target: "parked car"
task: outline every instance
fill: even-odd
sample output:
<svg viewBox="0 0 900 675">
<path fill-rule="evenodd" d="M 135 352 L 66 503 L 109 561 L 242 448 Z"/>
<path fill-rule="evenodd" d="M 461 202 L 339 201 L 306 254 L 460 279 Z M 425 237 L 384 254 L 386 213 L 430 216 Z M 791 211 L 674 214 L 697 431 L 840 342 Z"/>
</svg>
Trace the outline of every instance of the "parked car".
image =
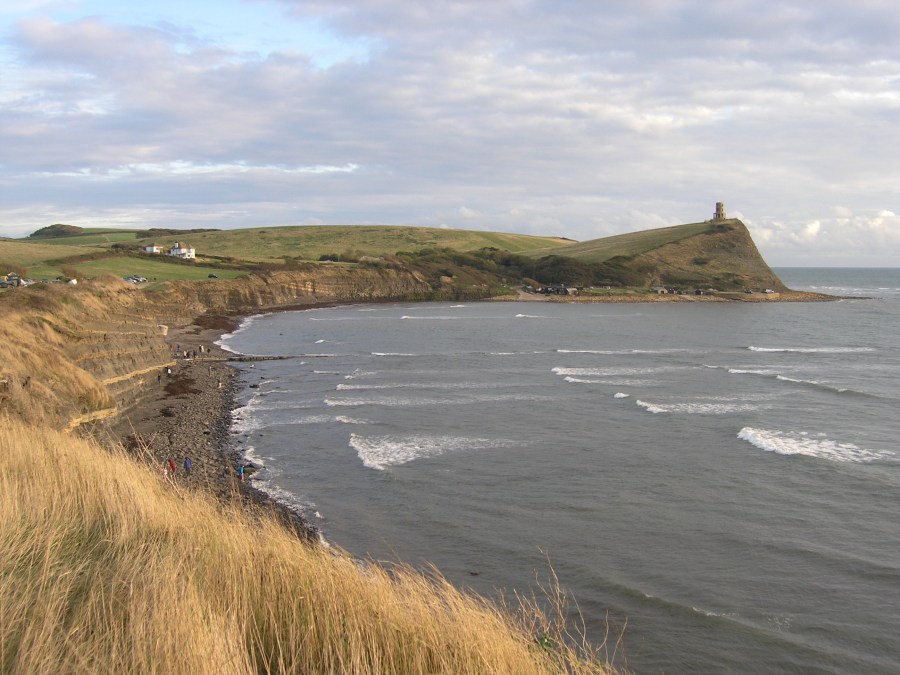
<svg viewBox="0 0 900 675">
<path fill-rule="evenodd" d="M 210 273 L 209 275 L 208 273 L 208 278 L 213 279 L 219 278 L 218 277 L 216 274 L 212 273 Z"/>
</svg>

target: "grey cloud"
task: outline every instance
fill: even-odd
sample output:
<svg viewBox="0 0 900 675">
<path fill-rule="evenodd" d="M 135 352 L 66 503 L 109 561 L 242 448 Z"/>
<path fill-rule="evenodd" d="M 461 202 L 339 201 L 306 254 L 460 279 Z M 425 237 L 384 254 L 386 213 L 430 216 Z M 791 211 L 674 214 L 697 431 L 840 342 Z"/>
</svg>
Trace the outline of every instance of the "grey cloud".
<svg viewBox="0 0 900 675">
<path fill-rule="evenodd" d="M 302 52 L 251 54 L 230 50 L 179 26 L 121 27 L 96 18 L 65 24 L 33 19 L 20 24 L 14 43 L 21 60 L 21 95 L 0 99 L 1 186 L 21 186 L 7 203 L 14 219 L 29 202 L 39 209 L 39 193 L 56 195 L 58 206 L 84 213 L 90 204 L 133 209 L 155 223 L 210 221 L 218 211 L 229 226 L 293 222 L 388 222 L 494 228 L 586 238 L 707 217 L 713 201 L 737 202 L 770 246 L 792 251 L 810 221 L 822 223 L 810 246 L 841 240 L 842 229 L 829 211 L 839 203 L 863 219 L 896 205 L 900 53 L 887 37 L 898 21 L 888 3 L 724 3 L 460 1 L 440 4 L 440 9 L 391 0 L 294 2 L 277 2 L 291 18 L 317 18 L 338 35 L 372 45 L 369 58 L 320 68 Z M 303 167 L 359 167 L 345 173 L 303 173 Z M 858 238 L 874 242 L 879 231 L 856 227 Z M 181 163 L 210 171 L 165 171 Z"/>
</svg>

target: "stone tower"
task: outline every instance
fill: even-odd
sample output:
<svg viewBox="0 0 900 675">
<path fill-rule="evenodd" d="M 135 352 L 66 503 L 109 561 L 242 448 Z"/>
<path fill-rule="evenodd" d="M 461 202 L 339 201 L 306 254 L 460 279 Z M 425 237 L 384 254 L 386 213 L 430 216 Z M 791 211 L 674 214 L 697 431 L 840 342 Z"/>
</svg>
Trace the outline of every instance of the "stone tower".
<svg viewBox="0 0 900 675">
<path fill-rule="evenodd" d="M 723 202 L 716 202 L 714 215 L 713 220 L 722 220 L 726 219 L 725 207 Z"/>
</svg>

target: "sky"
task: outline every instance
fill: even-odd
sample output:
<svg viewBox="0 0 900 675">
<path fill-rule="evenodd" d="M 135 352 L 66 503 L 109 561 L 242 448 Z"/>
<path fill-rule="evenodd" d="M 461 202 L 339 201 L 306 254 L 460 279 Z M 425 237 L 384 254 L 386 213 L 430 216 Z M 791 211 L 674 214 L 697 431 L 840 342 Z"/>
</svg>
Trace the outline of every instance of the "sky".
<svg viewBox="0 0 900 675">
<path fill-rule="evenodd" d="M 0 236 L 21 237 L 51 223 L 114 227 L 232 228 L 308 224 L 392 224 L 513 232 L 584 240 L 711 218 L 717 201 L 744 221 L 771 266 L 900 266 L 900 15 L 895 0 L 457 0 L 425 3 L 406 0 L 158 0 L 141 4 L 114 0 L 0 0 Z"/>
</svg>

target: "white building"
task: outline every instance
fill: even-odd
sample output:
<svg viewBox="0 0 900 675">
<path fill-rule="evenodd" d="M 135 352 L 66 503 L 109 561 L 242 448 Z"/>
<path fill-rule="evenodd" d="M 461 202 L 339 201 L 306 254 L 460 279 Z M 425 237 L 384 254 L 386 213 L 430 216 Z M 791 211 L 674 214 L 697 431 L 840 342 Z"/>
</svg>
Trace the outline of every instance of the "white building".
<svg viewBox="0 0 900 675">
<path fill-rule="evenodd" d="M 195 249 L 187 244 L 182 242 L 177 242 L 168 251 L 167 255 L 184 259 L 195 259 Z"/>
<path fill-rule="evenodd" d="M 150 254 L 162 254 L 162 247 L 155 243 L 143 247 L 144 252 Z"/>
</svg>

